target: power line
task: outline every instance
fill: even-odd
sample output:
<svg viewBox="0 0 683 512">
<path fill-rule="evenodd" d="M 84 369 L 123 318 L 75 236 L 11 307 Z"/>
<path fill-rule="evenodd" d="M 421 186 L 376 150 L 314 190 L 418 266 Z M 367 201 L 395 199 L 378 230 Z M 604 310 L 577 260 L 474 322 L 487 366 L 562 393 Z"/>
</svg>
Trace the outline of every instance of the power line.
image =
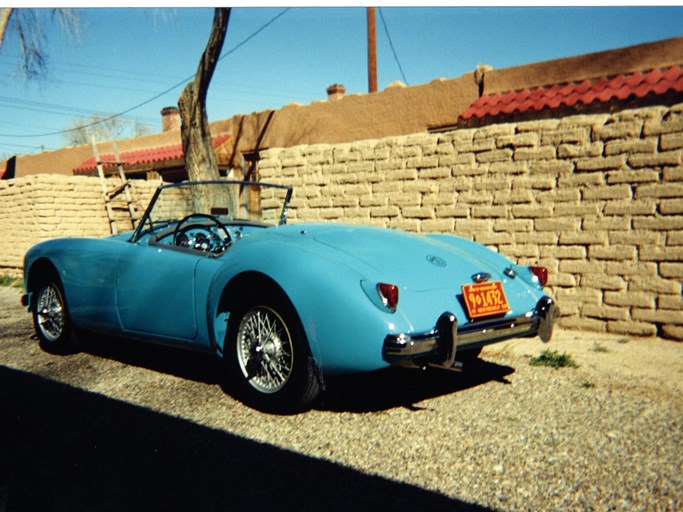
<svg viewBox="0 0 683 512">
<path fill-rule="evenodd" d="M 38 150 L 43 148 L 40 146 L 28 145 L 22 144 L 0 144 L 0 147 L 11 148 L 17 147 L 24 148 L 34 149 Z"/>
<path fill-rule="evenodd" d="M 211 91 L 213 94 L 218 93 L 234 94 L 236 92 L 244 91 L 256 95 L 260 98 L 268 97 L 285 98 L 291 98 L 291 95 L 300 91 L 296 88 L 270 87 L 263 86 L 255 87 L 245 87 L 239 82 L 233 82 L 221 80 L 220 77 L 214 76 L 211 86 Z M 111 85 L 111 81 L 105 84 L 88 81 L 73 81 L 61 79 L 58 82 L 59 85 L 77 85 L 82 89 L 92 89 L 96 90 L 101 89 L 122 92 L 138 92 L 146 94 L 155 92 L 149 88 L 144 89 L 128 87 L 123 87 L 119 85 Z M 154 83 L 167 85 L 168 81 L 136 79 L 130 76 L 117 78 L 116 83 L 123 81 L 148 84 Z M 68 74 L 105 77 L 107 75 L 99 74 L 92 74 L 85 72 L 81 72 L 67 71 Z M 239 103 L 241 101 L 235 98 L 231 98 L 233 102 Z M 146 122 L 153 122 L 150 118 L 146 118 Z M 177 77 L 172 78 L 176 81 Z M 94 113 L 97 111 L 90 111 Z"/>
<path fill-rule="evenodd" d="M 129 70 L 124 70 L 93 66 L 78 64 L 56 62 L 50 61 L 50 69 L 55 71 L 59 75 L 83 76 L 90 77 L 103 78 L 109 81 L 113 80 L 137 83 L 166 85 L 171 80 L 177 80 L 178 77 L 171 77 L 167 76 L 166 80 L 162 80 L 158 74 L 148 73 L 137 70 L 133 76 Z M 5 68 L 13 66 L 8 62 L 2 62 L 2 58 L 0 55 L 0 68 Z M 59 78 L 54 80 L 58 85 L 72 83 Z M 106 73 L 89 71 L 85 69 L 94 69 L 107 71 Z M 141 92 L 153 92 L 148 89 Z"/>
<path fill-rule="evenodd" d="M 0 96 L 0 106 L 14 109 L 39 112 L 54 115 L 72 116 L 77 115 L 84 115 L 88 116 L 99 115 L 106 115 L 100 111 L 59 104 L 42 102 L 10 97 Z M 137 116 L 128 116 L 129 120 L 145 122 L 153 122 L 157 120 L 145 117 Z"/>
<path fill-rule="evenodd" d="M 148 73 L 138 70 L 132 75 L 130 70 L 116 69 L 105 67 L 71 63 L 51 60 L 51 68 L 61 75 L 75 75 L 100 78 L 106 78 L 108 82 L 112 80 L 135 83 L 139 83 L 147 85 L 154 84 L 166 85 L 170 80 L 177 80 L 178 76 L 166 76 L 164 80 L 159 79 L 162 75 L 155 73 Z M 149 88 L 143 89 L 136 89 L 128 87 L 105 85 L 93 82 L 69 81 L 60 78 L 54 81 L 59 85 L 77 84 L 82 87 L 110 89 L 120 91 L 128 91 L 148 93 L 154 93 Z M 218 77 L 213 77 L 210 89 L 214 92 L 228 91 L 223 85 L 228 85 L 231 89 L 240 88 L 240 82 L 220 82 Z M 262 86 L 257 88 L 260 91 L 268 91 L 280 93 L 288 90 L 281 87 L 268 87 Z M 1 62 L 8 57 L 0 56 L 0 68 L 11 65 Z M 104 70 L 109 73 L 97 73 L 83 70 L 87 69 Z M 298 92 L 297 88 L 288 89 L 293 93 Z M 254 87 L 244 88 L 253 93 Z M 289 97 L 283 93 L 276 96 Z"/>
<path fill-rule="evenodd" d="M 124 116 L 129 113 L 156 100 L 188 82 L 194 78 L 195 74 L 192 75 L 175 84 L 162 92 L 130 108 L 118 113 L 109 116 L 92 123 L 74 128 L 47 133 L 30 135 L 0 134 L 1 137 L 22 138 L 28 138 L 45 137 L 59 135 L 91 127 L 108 121 L 115 118 Z M 218 61 L 220 61 L 237 50 L 259 34 L 292 8 L 286 8 L 271 19 L 250 35 L 227 52 L 219 57 Z"/>
<path fill-rule="evenodd" d="M 381 8 L 378 8 L 380 15 L 389 44 L 394 56 L 394 58 L 397 64 L 405 85 L 410 85 L 408 82 L 399 60 L 391 38 L 389 34 L 388 28 Z"/>
</svg>

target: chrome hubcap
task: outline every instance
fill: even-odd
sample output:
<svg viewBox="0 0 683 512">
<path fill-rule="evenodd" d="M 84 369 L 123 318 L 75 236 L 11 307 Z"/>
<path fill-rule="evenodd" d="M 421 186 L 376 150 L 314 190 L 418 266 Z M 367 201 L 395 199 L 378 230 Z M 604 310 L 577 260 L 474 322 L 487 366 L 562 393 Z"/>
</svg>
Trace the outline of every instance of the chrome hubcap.
<svg viewBox="0 0 683 512">
<path fill-rule="evenodd" d="M 41 332 L 47 340 L 54 341 L 58 339 L 63 332 L 64 326 L 64 306 L 62 297 L 60 292 L 53 284 L 49 284 L 40 291 L 36 304 L 36 308 L 37 322 Z"/>
<path fill-rule="evenodd" d="M 237 356 L 241 371 L 252 387 L 263 393 L 274 393 L 283 388 L 291 375 L 293 364 L 293 353 L 290 335 L 284 322 L 280 316 L 270 308 L 259 306 L 247 312 L 240 323 L 237 334 Z"/>
</svg>

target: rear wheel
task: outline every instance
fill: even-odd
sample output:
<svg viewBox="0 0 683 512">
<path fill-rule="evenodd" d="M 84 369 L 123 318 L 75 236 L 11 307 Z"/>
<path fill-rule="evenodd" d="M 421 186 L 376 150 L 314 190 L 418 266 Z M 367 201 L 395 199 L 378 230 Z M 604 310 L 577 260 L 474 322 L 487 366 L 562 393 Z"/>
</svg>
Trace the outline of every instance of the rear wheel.
<svg viewBox="0 0 683 512">
<path fill-rule="evenodd" d="M 291 307 L 283 301 L 260 301 L 232 313 L 226 340 L 226 359 L 228 375 L 239 398 L 248 405 L 269 412 L 290 413 L 299 412 L 310 408 L 320 392 L 320 385 L 314 363 L 297 316 Z"/>
<path fill-rule="evenodd" d="M 51 275 L 41 281 L 34 290 L 32 307 L 34 328 L 40 344 L 45 351 L 58 354 L 65 354 L 77 351 L 79 343 L 68 313 L 62 287 L 58 278 Z"/>
</svg>

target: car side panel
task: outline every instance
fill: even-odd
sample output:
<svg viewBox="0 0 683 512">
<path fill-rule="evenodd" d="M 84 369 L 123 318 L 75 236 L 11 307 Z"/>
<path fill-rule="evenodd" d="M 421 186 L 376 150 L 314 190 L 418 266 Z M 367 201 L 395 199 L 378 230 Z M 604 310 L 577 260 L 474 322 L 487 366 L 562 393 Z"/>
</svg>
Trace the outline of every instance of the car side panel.
<svg viewBox="0 0 683 512">
<path fill-rule="evenodd" d="M 197 335 L 194 342 L 198 348 L 216 351 L 216 347 L 222 347 L 227 325 L 227 316 L 223 313 L 217 318 L 215 309 L 211 310 L 209 298 L 216 295 L 216 290 L 222 290 L 224 283 L 214 279 L 217 273 L 226 267 L 227 255 L 221 258 L 204 258 L 199 261 L 195 269 L 195 283 L 194 290 L 197 324 Z M 218 335 L 213 331 L 216 325 L 220 326 Z"/>
<path fill-rule="evenodd" d="M 110 237 L 102 239 L 56 239 L 37 244 L 27 252 L 25 260 L 26 272 L 37 261 L 48 261 L 57 270 L 63 285 L 71 319 L 80 328 L 113 334 L 124 334 L 161 341 L 179 342 L 202 349 L 210 349 L 206 320 L 206 303 L 208 291 L 213 276 L 223 262 L 198 253 L 190 253 L 167 248 L 150 246 L 145 243 L 131 243 L 122 237 Z"/>
<path fill-rule="evenodd" d="M 144 243 L 129 243 L 121 253 L 117 263 L 116 284 L 116 305 L 122 327 L 124 332 L 141 335 L 187 341 L 195 339 L 198 331 L 194 288 L 196 264 L 206 256 L 161 245 L 148 245 Z"/>
</svg>

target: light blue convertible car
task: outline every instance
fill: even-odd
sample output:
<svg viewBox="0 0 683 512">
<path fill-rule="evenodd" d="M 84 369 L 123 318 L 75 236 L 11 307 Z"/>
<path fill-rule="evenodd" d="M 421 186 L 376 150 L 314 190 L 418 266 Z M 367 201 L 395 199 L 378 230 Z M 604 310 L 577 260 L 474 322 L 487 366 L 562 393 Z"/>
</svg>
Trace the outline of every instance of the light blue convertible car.
<svg viewBox="0 0 683 512">
<path fill-rule="evenodd" d="M 36 333 L 44 350 L 63 354 L 77 350 L 79 332 L 98 332 L 158 342 L 211 353 L 221 357 L 235 396 L 253 407 L 269 411 L 292 412 L 311 408 L 319 395 L 325 375 L 371 371 L 393 365 L 457 369 L 468 359 L 476 358 L 482 346 L 515 337 L 538 337 L 549 341 L 557 313 L 555 302 L 543 293 L 548 271 L 541 267 L 521 267 L 482 245 L 453 236 L 410 234 L 395 230 L 336 224 L 285 224 L 292 188 L 248 182 L 213 181 L 170 184 L 159 187 L 135 230 L 101 239 L 54 239 L 33 246 L 25 256 L 25 294 L 21 299 L 32 313 Z"/>
</svg>

